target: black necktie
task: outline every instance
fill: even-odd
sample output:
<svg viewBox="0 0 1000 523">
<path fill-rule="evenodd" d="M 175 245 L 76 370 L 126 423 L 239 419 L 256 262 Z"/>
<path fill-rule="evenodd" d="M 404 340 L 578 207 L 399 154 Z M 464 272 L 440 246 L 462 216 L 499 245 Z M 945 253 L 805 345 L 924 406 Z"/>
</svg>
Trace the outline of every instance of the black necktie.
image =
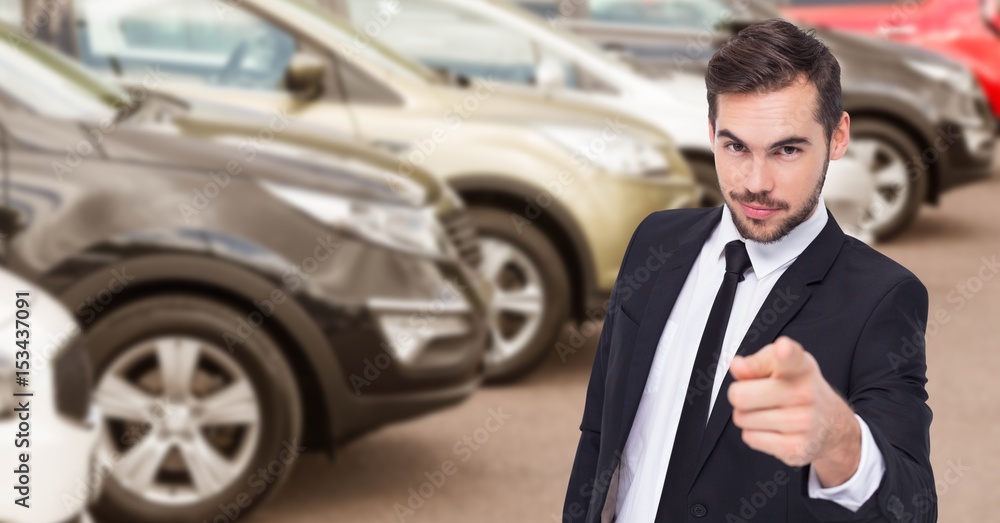
<svg viewBox="0 0 1000 523">
<path fill-rule="evenodd" d="M 695 360 L 667 470 L 666 478 L 657 511 L 656 523 L 674 523 L 688 520 L 687 495 L 696 471 L 698 450 L 708 420 L 709 406 L 716 371 L 738 283 L 744 279 L 743 274 L 752 266 L 744 243 L 736 239 L 725 246 L 726 272 L 708 317 Z"/>
</svg>

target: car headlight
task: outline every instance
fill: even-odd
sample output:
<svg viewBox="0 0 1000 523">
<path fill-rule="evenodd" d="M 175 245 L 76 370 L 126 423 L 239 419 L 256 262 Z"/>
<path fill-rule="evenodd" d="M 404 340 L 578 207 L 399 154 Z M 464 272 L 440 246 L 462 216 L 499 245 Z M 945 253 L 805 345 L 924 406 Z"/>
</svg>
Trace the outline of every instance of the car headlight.
<svg viewBox="0 0 1000 523">
<path fill-rule="evenodd" d="M 669 170 L 670 164 L 666 157 L 651 143 L 643 139 L 627 134 L 616 134 L 607 129 L 560 126 L 541 126 L 541 131 L 549 138 L 572 152 L 575 159 L 579 158 L 584 163 L 589 163 L 612 174 L 620 174 L 633 176 L 660 175 Z"/>
<path fill-rule="evenodd" d="M 967 69 L 950 67 L 941 64 L 920 60 L 908 59 L 904 62 L 912 69 L 923 76 L 938 83 L 943 83 L 951 87 L 964 94 L 970 94 L 974 91 L 976 84 L 974 77 Z"/>
<path fill-rule="evenodd" d="M 432 207 L 414 207 L 350 198 L 299 187 L 269 182 L 261 182 L 262 186 L 273 195 L 320 221 L 329 225 L 355 234 L 374 243 L 398 250 L 434 257 L 445 257 L 447 241 Z"/>
</svg>

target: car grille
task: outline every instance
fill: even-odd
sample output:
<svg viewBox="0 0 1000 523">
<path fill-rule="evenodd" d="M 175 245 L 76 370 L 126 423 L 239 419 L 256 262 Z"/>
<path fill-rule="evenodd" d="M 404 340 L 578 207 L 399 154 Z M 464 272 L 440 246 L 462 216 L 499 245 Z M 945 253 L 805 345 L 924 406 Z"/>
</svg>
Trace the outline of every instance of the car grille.
<svg viewBox="0 0 1000 523">
<path fill-rule="evenodd" d="M 456 249 L 463 261 L 473 268 L 477 268 L 481 261 L 482 255 L 477 233 L 470 217 L 465 209 L 457 208 L 443 212 L 439 217 L 448 237 Z"/>
</svg>

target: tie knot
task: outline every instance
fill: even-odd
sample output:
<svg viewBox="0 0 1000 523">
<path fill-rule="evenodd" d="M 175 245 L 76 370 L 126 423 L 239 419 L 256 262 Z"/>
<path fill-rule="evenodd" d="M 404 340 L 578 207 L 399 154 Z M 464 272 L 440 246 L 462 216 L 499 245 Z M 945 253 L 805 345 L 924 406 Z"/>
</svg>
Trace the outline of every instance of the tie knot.
<svg viewBox="0 0 1000 523">
<path fill-rule="evenodd" d="M 739 275 L 739 282 L 744 279 L 743 275 L 748 269 L 752 267 L 751 261 L 744 242 L 739 240 L 735 240 L 730 242 L 725 246 L 726 272 Z"/>
</svg>

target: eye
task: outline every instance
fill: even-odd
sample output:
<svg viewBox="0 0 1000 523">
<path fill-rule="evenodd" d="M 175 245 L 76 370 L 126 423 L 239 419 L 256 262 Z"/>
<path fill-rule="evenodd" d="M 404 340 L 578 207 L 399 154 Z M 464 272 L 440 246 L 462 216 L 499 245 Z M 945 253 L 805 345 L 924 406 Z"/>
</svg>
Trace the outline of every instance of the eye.
<svg viewBox="0 0 1000 523">
<path fill-rule="evenodd" d="M 744 152 L 746 149 L 744 145 L 736 142 L 731 142 L 724 147 L 735 153 Z"/>
<path fill-rule="evenodd" d="M 779 149 L 781 155 L 788 157 L 793 157 L 800 153 L 801 149 L 791 146 L 784 146 Z"/>
</svg>

